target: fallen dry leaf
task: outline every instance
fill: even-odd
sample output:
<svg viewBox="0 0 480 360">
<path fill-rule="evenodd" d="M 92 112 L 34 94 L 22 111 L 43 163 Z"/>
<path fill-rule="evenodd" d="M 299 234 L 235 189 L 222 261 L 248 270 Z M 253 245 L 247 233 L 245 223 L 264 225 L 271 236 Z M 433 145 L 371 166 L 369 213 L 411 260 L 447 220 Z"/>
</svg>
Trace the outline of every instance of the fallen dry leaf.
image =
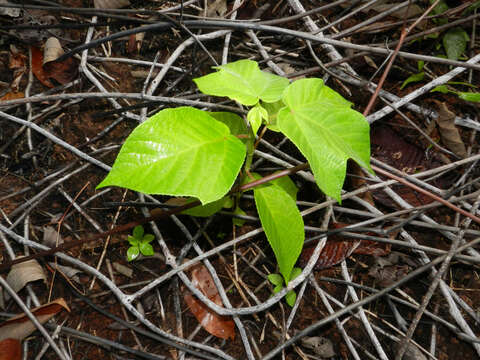
<svg viewBox="0 0 480 360">
<path fill-rule="evenodd" d="M 13 71 L 13 79 L 10 85 L 10 87 L 13 93 L 18 93 L 20 82 L 23 76 L 27 70 L 27 57 L 19 52 L 17 48 L 13 45 L 10 46 L 9 61 L 9 69 Z"/>
<path fill-rule="evenodd" d="M 54 61 L 59 57 L 64 54 L 64 52 L 61 45 L 59 40 L 55 37 L 51 37 L 47 39 L 47 40 L 44 47 L 43 58 L 43 65 L 44 65 L 49 62 Z"/>
<path fill-rule="evenodd" d="M 374 278 L 377 284 L 381 286 L 386 287 L 391 285 L 406 275 L 410 270 L 412 268 L 417 266 L 414 260 L 407 255 L 399 252 L 392 252 L 386 257 L 375 257 L 373 265 L 369 268 L 368 275 Z"/>
<path fill-rule="evenodd" d="M 463 158 L 467 157 L 467 153 L 465 145 L 456 126 L 454 122 L 456 117 L 454 113 L 450 111 L 445 103 L 434 100 L 437 105 L 438 118 L 436 120 L 439 130 L 442 142 L 447 148 L 457 155 Z"/>
<path fill-rule="evenodd" d="M 0 324 L 0 341 L 9 338 L 20 340 L 22 340 L 31 334 L 36 330 L 36 327 L 25 314 L 20 314 Z M 44 324 L 46 322 L 62 310 L 64 309 L 70 312 L 70 310 L 63 298 L 59 298 L 49 303 L 33 309 L 30 311 L 33 313 L 40 323 Z"/>
<path fill-rule="evenodd" d="M 234 323 L 231 317 L 220 316 L 211 310 L 186 289 L 185 290 L 184 299 L 189 309 L 206 331 L 215 336 L 224 339 L 234 339 L 235 335 Z M 222 302 L 210 273 L 204 265 L 196 265 L 190 270 L 192 284 L 198 289 L 208 298 L 216 304 L 220 306 L 224 306 Z"/>
<path fill-rule="evenodd" d="M 52 248 L 60 245 L 64 243 L 64 241 L 62 237 L 55 228 L 54 228 L 50 226 L 47 226 L 43 228 L 43 235 L 42 244 Z"/>
<path fill-rule="evenodd" d="M 22 353 L 21 342 L 16 339 L 8 338 L 1 341 L 0 342 L 0 360 L 21 360 L 22 358 Z"/>
<path fill-rule="evenodd" d="M 60 62 L 56 61 L 52 61 L 47 63 L 43 66 L 45 72 L 48 77 L 54 79 L 59 83 L 63 85 L 68 83 L 72 81 L 77 77 L 78 73 L 78 63 L 76 59 L 70 57 Z"/>
<path fill-rule="evenodd" d="M 49 76 L 48 75 L 45 71 L 43 67 L 43 54 L 41 50 L 38 48 L 33 46 L 31 47 L 32 59 L 32 71 L 36 78 L 44 85 L 50 88 L 54 87 L 53 83 L 49 80 Z"/>
<path fill-rule="evenodd" d="M 32 71 L 39 81 L 44 85 L 51 88 L 55 86 L 50 79 L 54 79 L 61 84 L 65 84 L 74 80 L 78 74 L 78 61 L 71 57 L 59 62 L 55 60 L 44 63 L 44 56 L 42 51 L 38 48 L 32 46 Z M 53 58 L 54 54 L 57 50 L 51 50 L 52 52 L 49 56 Z"/>
<path fill-rule="evenodd" d="M 226 0 L 209 0 L 207 3 L 207 11 L 206 13 L 207 17 L 223 17 L 226 13 L 228 9 Z"/>
<path fill-rule="evenodd" d="M 388 127 L 381 125 L 373 128 L 371 134 L 372 156 L 378 160 L 383 162 L 407 174 L 414 174 L 417 172 L 434 168 L 443 164 L 435 156 L 431 154 L 427 157 L 426 152 L 418 147 L 404 140 L 400 135 Z M 394 191 L 412 206 L 419 206 L 431 203 L 433 199 L 421 193 L 416 192 L 407 186 L 399 184 L 390 186 Z M 382 190 L 373 190 L 372 194 L 375 200 L 386 206 L 398 209 L 400 207 Z M 432 184 L 440 188 L 444 188 L 448 182 L 445 178 L 434 179 Z"/>
<path fill-rule="evenodd" d="M 0 98 L 0 101 L 4 101 L 17 99 L 24 98 L 24 93 L 22 92 L 9 92 L 5 94 L 5 95 Z"/>
<path fill-rule="evenodd" d="M 358 254 L 374 256 L 376 257 L 388 255 L 391 251 L 391 245 L 383 243 L 367 240 L 361 240 L 345 239 L 339 234 L 335 234 L 329 236 L 327 241 L 314 268 L 315 270 L 319 270 L 331 267 L 341 262 L 353 254 Z M 309 260 L 314 250 L 316 243 L 304 248 L 299 258 L 299 265 L 303 267 Z M 332 223 L 329 230 L 343 228 L 349 224 L 337 223 Z"/>
<path fill-rule="evenodd" d="M 41 280 L 46 283 L 46 276 L 43 269 L 40 265 L 37 260 L 32 259 L 12 266 L 10 271 L 7 276 L 6 280 L 15 292 L 19 291 L 28 283 L 36 281 Z M 5 297 L 8 301 L 8 293 L 5 293 Z"/>
<path fill-rule="evenodd" d="M 352 254 L 359 245 L 361 240 L 342 240 L 342 237 L 334 234 L 329 236 L 327 241 L 324 246 L 317 262 L 314 268 L 315 270 L 319 270 L 331 267 L 341 262 Z M 304 267 L 309 260 L 317 244 L 315 243 L 304 248 L 299 258 L 299 266 Z M 331 229 L 336 229 L 344 227 L 347 224 L 331 223 Z"/>
</svg>

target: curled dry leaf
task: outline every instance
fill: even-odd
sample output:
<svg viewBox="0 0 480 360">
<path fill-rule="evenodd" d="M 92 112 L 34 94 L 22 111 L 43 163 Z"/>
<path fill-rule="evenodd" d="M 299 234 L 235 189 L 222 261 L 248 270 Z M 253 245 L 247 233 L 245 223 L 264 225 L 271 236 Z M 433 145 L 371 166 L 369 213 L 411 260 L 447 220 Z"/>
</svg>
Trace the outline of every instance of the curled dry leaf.
<svg viewBox="0 0 480 360">
<path fill-rule="evenodd" d="M 28 336 L 36 330 L 35 326 L 25 314 L 20 314 L 0 324 L 0 340 L 11 338 L 19 340 L 22 340 Z M 62 310 L 64 309 L 70 312 L 70 310 L 63 298 L 59 298 L 49 303 L 31 310 L 40 323 L 44 324 L 46 322 Z"/>
<path fill-rule="evenodd" d="M 59 57 L 64 54 L 64 52 L 61 45 L 59 40 L 55 37 L 51 37 L 47 39 L 47 40 L 44 47 L 43 58 L 43 65 L 44 65 L 49 62 L 54 61 Z"/>
<path fill-rule="evenodd" d="M 21 290 L 26 284 L 31 282 L 41 280 L 46 283 L 46 276 L 43 269 L 40 265 L 36 260 L 32 259 L 18 264 L 13 265 L 10 271 L 7 276 L 7 281 L 14 291 L 17 292 Z M 8 301 L 8 293 L 5 293 L 5 297 Z"/>
<path fill-rule="evenodd" d="M 445 103 L 434 100 L 437 105 L 438 118 L 436 120 L 437 125 L 438 125 L 441 138 L 442 141 L 447 148 L 457 155 L 463 158 L 467 157 L 466 147 L 454 122 L 456 117 L 454 113 L 450 111 Z"/>
<path fill-rule="evenodd" d="M 8 338 L 1 341 L 0 342 L 0 360 L 21 360 L 22 358 L 22 353 L 21 342 L 16 339 Z"/>
<path fill-rule="evenodd" d="M 234 339 L 235 335 L 234 323 L 231 317 L 221 316 L 211 310 L 186 289 L 185 290 L 184 299 L 189 309 L 206 331 L 215 336 L 224 339 Z M 192 284 L 198 289 L 208 298 L 213 302 L 219 306 L 223 306 L 221 299 L 212 277 L 207 268 L 203 265 L 197 265 L 190 269 Z"/>
<path fill-rule="evenodd" d="M 118 9 L 126 7 L 130 5 L 130 1 L 128 0 L 94 0 L 94 7 L 97 9 Z"/>
</svg>

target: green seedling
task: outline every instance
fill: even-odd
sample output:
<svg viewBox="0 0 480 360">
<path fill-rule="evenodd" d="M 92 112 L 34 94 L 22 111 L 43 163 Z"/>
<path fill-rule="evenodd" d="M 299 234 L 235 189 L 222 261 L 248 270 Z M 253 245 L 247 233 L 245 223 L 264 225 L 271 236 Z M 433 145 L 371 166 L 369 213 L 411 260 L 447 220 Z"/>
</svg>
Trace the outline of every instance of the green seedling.
<svg viewBox="0 0 480 360">
<path fill-rule="evenodd" d="M 270 274 L 269 276 L 268 274 L 268 279 L 274 286 L 273 293 L 275 294 L 281 291 L 284 287 L 284 278 L 279 274 Z M 286 295 L 285 298 L 288 305 L 292 307 L 295 303 L 296 299 L 296 293 L 294 290 L 290 290 Z M 290 276 L 290 281 L 294 279 L 300 275 L 302 271 L 299 267 L 294 267 Z"/>
<path fill-rule="evenodd" d="M 127 259 L 129 262 L 134 260 L 141 254 L 145 256 L 150 256 L 154 255 L 154 251 L 152 245 L 150 244 L 154 239 L 154 235 L 150 234 L 144 234 L 144 229 L 141 225 L 137 225 L 133 230 L 132 236 L 129 235 L 127 239 L 130 244 L 131 245 L 127 251 Z"/>
<path fill-rule="evenodd" d="M 262 126 L 269 130 L 283 133 L 300 151 L 308 161 L 318 186 L 327 195 L 341 201 L 341 191 L 346 174 L 347 159 L 352 159 L 371 173 L 369 125 L 363 115 L 351 108 L 352 104 L 317 78 L 297 80 L 291 83 L 285 78 L 260 70 L 256 62 L 249 60 L 241 60 L 215 68 L 217 71 L 194 80 L 200 91 L 209 95 L 229 98 L 247 107 L 249 111 L 245 119 L 234 113 L 202 111 L 191 107 L 183 107 L 162 110 L 134 129 L 123 145 L 110 172 L 97 188 L 108 186 L 118 186 L 144 193 L 188 197 L 199 200 L 202 206 L 184 212 L 193 216 L 209 216 L 225 207 L 233 207 L 230 192 L 234 183 L 245 184 L 261 176 L 250 172 L 256 135 Z M 291 280 L 293 268 L 301 252 L 305 236 L 303 219 L 296 204 L 297 187 L 289 177 L 282 177 L 253 189 L 254 198 L 259 217 L 275 256 L 285 285 Z M 288 294 L 287 301 L 294 302 L 293 294 Z M 139 245 L 131 254 L 136 255 L 141 249 Z M 243 214 L 238 207 L 232 211 Z"/>
</svg>

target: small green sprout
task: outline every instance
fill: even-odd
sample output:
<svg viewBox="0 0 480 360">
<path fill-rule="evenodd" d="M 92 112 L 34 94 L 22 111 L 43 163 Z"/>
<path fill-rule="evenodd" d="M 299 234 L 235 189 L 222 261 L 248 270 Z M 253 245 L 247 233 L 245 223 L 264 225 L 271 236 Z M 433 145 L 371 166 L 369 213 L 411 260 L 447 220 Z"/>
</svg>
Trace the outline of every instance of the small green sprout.
<svg viewBox="0 0 480 360">
<path fill-rule="evenodd" d="M 284 287 L 284 279 L 282 275 L 278 274 L 271 274 L 269 275 L 268 276 L 268 280 L 275 286 L 273 292 L 275 294 L 281 291 Z M 293 307 L 295 303 L 296 299 L 296 294 L 294 290 L 292 290 L 287 293 L 285 297 L 287 304 L 291 307 Z M 302 271 L 303 270 L 297 267 L 294 267 L 291 274 L 290 280 L 292 280 L 299 276 Z"/>
<path fill-rule="evenodd" d="M 127 259 L 129 262 L 135 260 L 141 253 L 145 256 L 150 256 L 154 255 L 154 251 L 152 245 L 150 244 L 154 239 L 154 235 L 150 234 L 144 234 L 144 230 L 143 226 L 139 225 L 133 229 L 132 237 L 129 235 L 127 239 L 130 244 L 131 245 L 127 251 Z"/>
</svg>

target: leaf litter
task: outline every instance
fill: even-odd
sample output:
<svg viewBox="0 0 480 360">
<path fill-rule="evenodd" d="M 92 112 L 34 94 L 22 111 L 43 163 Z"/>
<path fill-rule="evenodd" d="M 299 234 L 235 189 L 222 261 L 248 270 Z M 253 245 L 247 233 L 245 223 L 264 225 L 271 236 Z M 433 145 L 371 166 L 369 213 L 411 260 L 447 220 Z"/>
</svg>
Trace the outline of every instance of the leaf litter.
<svg viewBox="0 0 480 360">
<path fill-rule="evenodd" d="M 469 345 L 464 345 L 462 340 L 458 340 L 455 334 L 451 333 L 446 333 L 448 335 L 445 335 L 445 330 L 440 324 L 438 327 L 440 329 L 437 335 L 439 340 L 436 356 L 440 359 L 445 358 L 454 359 L 461 351 L 467 355 L 463 356 L 462 354 L 462 359 L 465 359 L 476 358 L 468 356 L 473 353 L 473 346 Z M 302 301 L 302 305 L 299 309 L 301 310 L 296 314 L 297 323 L 294 322 L 294 328 L 296 324 L 300 329 L 303 325 L 305 327 L 311 324 L 320 317 L 323 316 L 323 312 L 324 310 L 322 306 L 318 301 L 315 293 L 308 293 L 309 289 L 308 285 L 306 291 L 310 296 L 306 296 Z M 392 260 L 390 263 L 386 264 L 382 263 L 380 260 L 384 259 L 388 259 L 388 255 L 383 257 L 382 255 L 375 257 L 371 257 L 374 261 L 375 264 L 378 260 L 382 265 L 383 270 L 387 269 L 392 274 L 382 275 L 383 274 L 377 275 L 372 274 L 369 276 L 373 276 L 369 281 L 372 281 L 372 279 L 381 287 L 381 282 L 385 281 L 384 285 L 391 284 L 392 282 L 402 278 L 410 270 L 408 269 L 404 270 L 403 267 L 407 266 L 410 268 L 417 266 L 416 264 L 410 265 L 403 260 L 400 260 L 396 262 Z M 453 268 L 449 275 L 450 276 L 448 286 L 449 284 L 452 288 L 457 285 L 457 289 L 453 290 L 459 294 L 459 296 L 472 306 L 475 306 L 476 302 L 475 297 L 470 295 L 475 293 L 475 289 L 477 286 L 474 280 L 466 280 L 473 278 L 466 276 L 469 275 L 468 269 L 472 270 L 467 266 L 461 265 L 465 267 L 465 277 L 463 278 L 464 282 L 459 282 L 458 267 L 454 264 Z M 390 142 L 395 136 L 410 145 L 413 145 L 413 148 L 405 144 L 406 154 L 412 155 L 412 160 L 410 164 L 407 161 L 407 164 L 400 164 L 401 167 L 396 169 L 402 170 L 404 166 L 405 167 L 410 168 L 415 168 L 419 164 L 427 166 L 431 160 L 426 156 L 423 157 L 417 156 L 421 154 L 418 152 L 425 153 L 426 148 L 417 145 L 419 144 L 406 140 L 402 131 L 395 131 L 392 137 L 387 136 L 386 142 Z M 278 39 L 272 35 L 272 37 L 261 38 L 262 42 L 266 43 L 269 45 L 273 44 L 272 51 L 268 53 L 271 55 L 274 62 L 279 61 L 284 59 L 282 58 L 274 58 L 279 54 L 274 52 L 279 49 L 284 50 L 282 49 L 290 50 L 289 44 L 293 45 L 296 40 L 291 38 L 289 41 L 281 43 L 279 40 L 280 47 L 276 48 Z M 437 236 L 435 231 L 427 230 L 428 231 L 423 230 L 423 234 L 419 229 L 417 233 L 413 231 L 412 233 L 416 239 L 420 239 L 422 241 L 426 241 L 430 244 L 441 247 L 441 243 L 444 247 L 444 241 L 441 237 Z M 446 101 L 450 109 L 455 109 L 456 115 L 459 116 L 464 116 L 468 110 L 468 106 L 462 102 L 460 107 L 458 101 L 454 100 L 447 96 L 436 94 L 441 101 Z M 145 45 L 142 49 L 142 53 L 132 54 L 131 57 L 139 58 L 150 61 L 154 58 L 147 51 L 149 46 L 153 46 L 156 51 L 158 43 L 154 43 L 150 37 L 146 36 L 144 45 Z M 353 317 L 350 317 L 344 324 L 348 333 L 348 335 L 355 339 L 364 341 L 365 339 L 364 333 L 357 333 L 355 329 L 359 325 L 355 323 Z M 333 341 L 334 345 L 334 349 L 338 356 L 344 355 L 345 359 L 350 355 L 346 349 L 342 339 L 336 335 L 336 329 L 332 328 L 330 334 L 335 334 L 331 336 L 337 340 Z M 278 3 L 273 3 L 271 8 L 276 10 L 272 13 L 274 18 L 279 18 L 287 14 L 292 15 L 294 12 L 290 10 L 290 7 L 286 5 L 286 3 L 277 7 Z M 303 60 L 309 58 L 309 55 L 305 53 L 301 53 L 301 55 L 293 65 L 294 65 L 296 70 L 301 71 L 305 69 L 309 66 L 313 66 L 316 64 Z M 124 133 L 128 132 L 128 129 L 124 127 L 120 127 L 116 133 L 115 131 L 115 137 L 107 138 L 106 142 L 118 143 L 124 139 Z M 402 196 L 405 195 L 409 202 L 415 205 L 424 204 L 424 199 L 419 198 L 419 196 L 405 191 Z M 409 294 L 417 299 L 417 300 L 421 298 L 422 293 L 417 291 L 418 290 L 415 286 L 420 287 L 420 282 L 411 287 L 409 286 L 402 287 L 402 291 L 406 289 Z M 94 250 L 89 250 L 82 253 L 80 257 L 85 263 L 91 264 L 96 257 Z M 67 118 L 73 120 L 66 125 L 63 130 L 67 133 L 56 133 L 58 134 L 64 135 L 65 140 L 72 140 L 68 138 L 69 126 L 75 126 L 78 119 L 72 116 Z M 241 52 L 238 54 L 246 54 L 249 56 L 258 56 L 255 50 L 253 51 L 249 50 L 242 47 L 243 44 L 239 44 L 239 48 L 235 50 Z M 430 64 L 430 69 L 437 75 L 448 71 L 448 67 L 435 67 L 435 65 Z M 348 60 L 349 63 L 353 65 L 359 65 L 354 69 L 361 69 L 362 74 L 360 75 L 365 75 L 365 78 L 369 78 L 369 74 L 361 66 L 361 65 L 354 60 Z M 385 202 L 377 192 L 376 194 L 376 205 L 380 206 L 388 206 L 392 204 L 386 201 Z M 388 161 L 388 156 L 386 155 L 383 161 L 392 164 L 392 162 L 396 168 L 396 160 L 393 155 L 398 156 L 395 151 L 390 153 L 390 158 Z M 72 221 L 70 224 L 74 229 L 78 229 L 80 234 L 85 230 L 81 222 L 76 222 Z M 171 39 L 167 39 L 167 43 L 168 49 L 163 53 L 167 54 L 178 45 Z M 47 38 L 43 31 L 41 36 L 35 33 L 40 33 L 39 31 L 31 32 L 32 38 L 37 37 L 35 38 L 40 39 L 40 43 L 44 42 Z M 109 217 L 110 213 L 103 212 L 94 213 L 99 210 L 94 210 L 88 209 L 88 211 L 91 211 L 95 214 L 99 214 L 98 219 L 111 219 Z M 243 256 L 247 256 L 257 250 L 252 247 L 239 248 L 243 251 L 242 254 Z M 382 314 L 382 301 L 380 301 L 372 307 L 372 311 L 376 311 L 378 315 Z M 18 77 L 19 92 L 22 93 L 23 87 L 26 80 L 26 76 L 21 76 L 23 77 Z M 134 279 L 138 279 L 145 280 L 143 279 L 151 280 L 143 275 L 138 273 L 138 269 L 135 268 L 133 276 Z M 469 134 L 464 128 L 457 128 L 460 138 L 466 139 L 469 138 L 465 135 Z M 361 282 L 367 278 L 361 276 L 365 274 L 363 274 L 360 270 L 360 273 L 357 272 L 353 281 L 363 283 Z M 246 224 L 244 227 L 237 229 L 237 236 L 248 231 L 250 225 Z M 43 213 L 43 211 L 49 212 L 51 204 L 49 202 L 48 206 L 38 206 L 36 209 Z M 384 345 L 388 352 L 390 349 L 391 342 L 387 340 L 382 338 L 381 341 L 382 345 Z M 421 48 L 425 48 L 427 52 L 428 51 L 434 51 L 428 45 L 429 43 L 424 38 Z M 419 332 L 415 335 L 422 340 L 429 341 L 425 332 Z M 388 90 L 394 92 L 398 95 L 397 88 L 398 84 L 390 83 Z M 253 277 L 253 275 L 249 275 L 248 279 L 253 288 L 258 284 L 254 281 L 259 279 Z M 277 320 L 282 318 L 280 313 L 276 308 L 272 308 L 273 315 Z M 165 295 L 163 289 L 161 289 L 162 296 L 166 306 L 168 306 L 166 303 L 170 301 L 169 294 Z M 268 339 L 266 339 L 266 344 L 259 344 L 260 349 L 263 351 L 268 345 L 272 346 L 276 346 L 276 344 L 268 343 Z M 359 32 L 359 36 L 364 36 L 363 40 L 371 40 L 371 36 L 370 33 L 365 33 Z M 332 290 L 332 294 L 336 295 L 337 299 L 343 300 L 342 297 L 345 294 L 338 294 L 341 292 L 339 289 L 337 294 L 336 290 Z M 112 56 L 123 56 L 123 53 L 117 49 L 116 50 L 114 45 Z M 372 60 L 379 64 L 383 61 L 383 59 L 374 55 L 371 55 Z M 116 242 L 116 247 L 120 252 L 119 254 L 115 253 L 111 255 L 116 256 L 121 255 L 122 248 L 121 243 Z M 254 10 L 253 2 L 248 2 L 244 7 L 249 7 L 249 11 L 253 14 L 252 7 Z M 442 143 L 448 148 L 450 148 L 444 141 L 444 137 L 441 133 L 440 125 L 438 128 Z M 311 314 L 308 313 L 308 306 L 310 303 L 314 303 L 315 307 Z M 4 129 L 2 122 L 2 127 L 0 129 L 0 137 L 3 131 L 3 138 L 0 140 L 4 140 L 7 133 Z M 292 355 L 295 359 L 298 356 L 292 351 L 287 350 L 287 358 Z M 355 35 L 350 38 L 351 43 L 356 43 L 360 39 Z M 416 46 L 413 42 L 412 44 L 408 44 L 408 51 L 414 51 Z M 341 24 L 343 28 L 347 29 L 352 24 L 347 21 Z M 268 262 L 272 260 L 267 258 L 267 262 L 265 266 L 269 270 L 273 271 L 274 267 L 269 265 Z M 18 154 L 21 155 L 22 151 L 19 143 L 18 145 L 15 146 L 15 151 L 18 151 Z M 32 213 L 32 220 L 39 222 L 38 214 Z M 331 20 L 332 14 L 328 12 L 321 15 L 327 17 L 327 20 Z M 432 160 L 432 165 L 428 168 L 433 168 L 438 166 L 439 162 Z M 335 267 L 333 268 L 325 269 L 333 274 L 339 269 Z M 238 46 L 234 42 L 239 40 L 234 38 L 240 34 L 235 31 L 235 36 L 232 37 L 234 46 Z M 302 27 L 301 19 L 297 22 L 291 22 L 292 26 L 294 24 Z M 45 78 L 50 81 L 51 84 L 56 85 L 57 80 L 53 80 L 49 77 Z M 95 328 L 96 334 L 101 334 L 102 328 L 100 327 Z M 13 148 L 11 152 L 8 152 L 8 156 L 11 156 L 12 159 L 15 158 Z M 75 183 L 69 184 L 70 190 L 75 191 Z M 219 234 L 224 231 L 227 235 L 219 235 L 219 239 L 224 239 L 220 236 L 228 236 L 228 231 L 222 230 Z M 444 319 L 451 320 L 449 316 L 444 314 L 440 314 Z M 102 36 L 102 32 L 104 28 L 98 28 L 99 36 Z M 239 262 L 239 271 L 243 270 L 243 263 Z M 266 331 L 268 335 L 270 328 L 269 322 L 266 326 Z M 408 66 L 410 65 L 412 69 L 415 68 L 415 64 L 413 62 L 406 65 Z M 415 103 L 423 107 L 424 105 L 423 101 L 419 101 Z M 365 345 L 369 351 L 375 351 L 371 346 Z M 464 143 L 466 148 L 471 145 L 465 139 Z M 181 59 L 185 64 L 188 60 L 187 56 Z M 173 75 L 171 79 L 167 76 L 166 80 L 169 82 L 174 80 Z M 81 111 L 89 110 L 88 107 L 82 106 Z M 457 175 L 464 172 L 462 167 L 461 170 L 455 172 Z M 156 344 L 157 348 L 149 348 L 152 352 L 156 350 L 160 345 Z M 392 27 L 390 31 L 391 31 L 394 36 L 397 34 L 394 34 L 395 28 Z M 255 331 L 254 326 L 253 326 L 246 331 Z M 99 52 L 96 55 L 97 55 L 103 51 L 99 48 L 94 50 Z M 390 128 L 391 124 L 386 121 L 386 127 Z M 92 330 L 94 324 L 97 324 L 90 320 L 89 324 L 92 325 Z M 401 189 L 401 186 L 395 186 L 394 189 L 396 190 Z M 441 223 L 445 223 L 449 220 L 448 218 L 444 219 L 440 219 L 444 221 Z M 415 173 L 415 171 L 420 171 L 425 168 L 422 167 L 412 172 Z M 204 44 L 211 50 L 209 42 Z M 359 101 L 357 105 L 361 107 L 363 101 Z M 243 8 L 238 11 L 243 11 L 243 15 L 247 13 Z M 423 123 L 423 118 L 418 119 L 419 123 Z M 32 23 L 27 18 L 24 23 Z M 166 39 L 160 36 L 155 38 L 159 38 L 163 41 Z M 217 57 L 217 60 L 221 58 L 221 56 L 217 56 L 216 52 L 214 57 Z M 360 244 L 355 251 L 362 249 Z M 462 288 L 467 289 L 466 291 L 458 290 L 458 288 Z M 375 14 L 381 13 L 377 10 L 373 10 Z M 472 150 L 473 152 L 477 151 L 474 143 L 474 147 Z M 105 225 L 110 225 L 110 223 L 106 220 L 105 221 Z M 24 50 L 25 48 L 21 46 L 18 47 L 23 49 L 23 53 L 26 54 Z M 151 316 L 153 319 L 153 314 L 147 314 L 144 316 Z M 229 354 L 233 354 L 236 356 L 238 352 L 232 352 Z M 467 322 L 471 323 L 471 321 L 465 316 Z M 432 23 L 431 20 L 428 21 L 429 27 Z M 226 352 L 232 349 L 227 347 L 226 347 Z M 452 348 L 456 348 L 454 352 L 450 352 Z M 372 27 L 377 26 L 378 22 L 372 25 Z M 301 2 L 307 7 L 307 2 Z M 377 34 L 380 33 L 381 35 L 381 30 L 377 30 Z M 197 8 L 195 8 L 195 12 L 191 12 L 197 14 Z M 27 169 L 26 176 L 30 175 Z M 240 301 L 234 305 L 239 306 Z M 102 102 L 101 101 L 97 101 L 96 105 Z M 439 180 L 435 180 L 434 184 L 438 184 L 437 181 Z M 40 218 L 40 221 L 44 221 L 44 218 Z M 101 298 L 100 302 L 107 298 Z M 321 335 L 325 335 L 323 331 L 321 331 Z M 355 89 L 352 88 L 353 93 L 355 93 Z M 67 109 L 66 113 L 68 117 L 69 115 Z M 365 16 L 369 15 L 369 13 L 362 15 Z M 282 11 L 282 6 L 286 8 Z M 468 55 L 468 51 L 463 54 Z M 46 165 L 44 169 L 49 169 Z M 132 214 L 130 213 L 128 214 L 129 218 Z M 353 220 L 349 216 L 348 220 Z M 165 266 L 163 261 L 161 266 Z M 244 322 L 248 325 L 248 320 Z M 328 339 L 331 335 L 326 335 Z M 348 261 L 349 266 L 352 262 Z M 115 64 L 111 66 L 116 66 L 119 64 Z M 475 81 L 475 72 L 473 72 Z M 3 196 L 3 190 L 0 196 Z M 393 204 L 395 208 L 398 205 Z M 249 211 L 247 206 L 245 210 Z M 133 217 L 134 219 L 136 214 L 133 214 Z M 346 221 L 348 223 L 347 219 L 341 219 Z M 80 349 L 83 347 L 80 343 Z M 347 327 L 352 324 L 353 322 L 353 326 Z M 441 39 L 437 41 L 441 43 Z M 93 55 L 90 51 L 89 55 Z M 363 92 L 361 96 L 365 96 Z M 117 237 L 117 241 L 121 237 Z M 299 342 L 299 346 L 303 347 Z M 363 353 L 359 356 L 363 357 Z M 36 82 L 37 86 L 40 83 Z M 351 244 L 355 241 L 350 241 Z M 247 278 L 242 280 L 247 281 Z M 258 295 L 258 294 L 255 290 L 255 294 Z M 370 321 L 375 322 L 375 319 Z M 450 340 L 453 343 L 449 344 Z M 400 10 L 399 14 L 403 12 Z M 184 40 L 181 38 L 180 42 Z M 131 91 L 134 89 L 133 85 Z M 94 289 L 99 290 L 98 287 Z M 441 297 L 440 301 L 444 299 Z M 160 346 L 165 347 L 164 344 Z M 103 350 L 98 349 L 99 352 Z M 25 40 L 26 36 L 22 39 Z M 153 269 L 157 270 L 154 266 Z M 156 296 L 152 291 L 151 293 Z M 406 312 L 407 316 L 410 315 Z M 19 31 L 18 34 L 22 34 Z M 420 44 L 418 41 L 416 44 Z M 337 80 L 333 80 L 334 83 Z M 41 107 L 37 108 L 41 110 Z M 123 277 L 119 277 L 120 280 Z M 368 283 L 368 279 L 365 281 Z M 45 288 L 42 285 L 41 288 Z M 345 300 L 344 303 L 348 303 Z M 115 310 L 119 310 L 116 307 Z M 404 312 L 402 309 L 402 315 Z M 121 338 L 125 340 L 125 337 Z M 236 340 L 238 342 L 238 336 Z M 233 348 L 237 350 L 239 348 Z M 394 19 L 392 22 L 397 20 Z M 432 152 L 428 153 L 431 155 Z M 304 200 L 303 196 L 301 199 Z M 409 253 L 411 254 L 416 255 L 413 253 Z M 405 48 L 407 45 L 405 43 Z M 402 144 L 401 148 L 404 146 Z M 389 146 L 384 146 L 387 148 Z M 339 214 L 334 214 L 337 216 Z M 359 258 L 362 260 L 364 258 Z M 345 289 L 340 287 L 339 287 L 341 289 Z M 267 299 L 269 294 L 267 294 Z M 475 51 L 475 48 L 472 50 Z M 377 124 L 374 125 L 377 127 Z M 257 2 L 260 4 L 261 2 Z M 169 6 L 168 4 L 165 6 Z M 335 15 L 334 11 L 333 15 Z M 168 245 L 170 246 L 170 242 Z M 132 282 L 136 280 L 132 280 Z M 234 297 L 234 299 L 238 299 Z M 172 317 L 174 316 L 170 314 Z M 389 355 L 391 354 L 389 351 Z M 103 215 L 108 214 L 105 216 Z M 328 288 L 331 289 L 332 287 Z M 2 206 L 3 209 L 3 203 Z"/>
</svg>

